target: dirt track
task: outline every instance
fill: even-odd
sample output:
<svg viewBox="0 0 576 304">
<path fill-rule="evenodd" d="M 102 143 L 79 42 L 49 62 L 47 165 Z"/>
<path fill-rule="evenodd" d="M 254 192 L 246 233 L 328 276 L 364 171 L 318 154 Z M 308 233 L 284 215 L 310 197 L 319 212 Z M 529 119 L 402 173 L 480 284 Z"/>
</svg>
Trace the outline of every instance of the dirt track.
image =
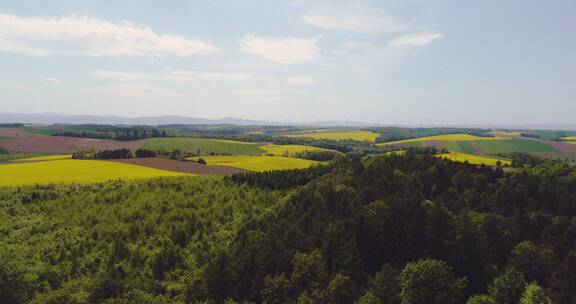
<svg viewBox="0 0 576 304">
<path fill-rule="evenodd" d="M 4 139 L 0 140 L 0 147 L 4 148 L 11 153 L 28 153 L 32 154 L 39 153 L 45 153 L 64 154 L 93 149 L 97 150 L 126 148 L 132 150 L 136 150 L 144 144 L 147 140 L 125 141 L 120 141 L 101 139 L 90 139 L 70 137 L 50 136 L 37 135 L 20 129 L 0 128 L 0 137 L 9 137 L 9 139 Z"/>
<path fill-rule="evenodd" d="M 136 159 L 127 159 L 113 160 L 113 161 L 130 164 L 171 171 L 185 173 L 190 173 L 202 175 L 226 175 L 245 171 L 232 167 L 212 165 L 203 165 L 193 162 L 180 161 L 167 159 L 155 158 L 138 158 Z"/>
</svg>

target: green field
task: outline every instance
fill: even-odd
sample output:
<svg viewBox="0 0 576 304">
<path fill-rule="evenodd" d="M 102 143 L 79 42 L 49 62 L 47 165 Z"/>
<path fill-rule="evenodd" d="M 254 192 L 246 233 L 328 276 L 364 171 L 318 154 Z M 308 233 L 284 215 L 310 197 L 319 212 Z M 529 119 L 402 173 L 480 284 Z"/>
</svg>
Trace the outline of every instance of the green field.
<svg viewBox="0 0 576 304">
<path fill-rule="evenodd" d="M 183 151 L 197 153 L 198 151 L 202 154 L 220 154 L 243 155 L 262 155 L 265 151 L 259 148 L 259 144 L 234 141 L 212 139 L 192 138 L 155 138 L 147 141 L 141 148 L 152 150 L 162 150 L 173 151 L 171 150 L 179 149 Z"/>
<path fill-rule="evenodd" d="M 503 165 L 509 165 L 512 163 L 508 160 L 505 160 L 476 155 L 464 153 L 456 152 L 451 152 L 444 154 L 438 155 L 438 157 L 454 161 L 461 162 L 467 162 L 471 164 L 495 166 L 499 161 Z"/>
<path fill-rule="evenodd" d="M 474 145 L 480 149 L 483 154 L 496 154 L 501 153 L 524 152 L 528 153 L 535 152 L 558 152 L 558 150 L 552 146 L 543 142 L 535 140 L 530 140 L 512 139 L 514 140 L 500 141 L 480 141 L 474 142 Z"/>
<path fill-rule="evenodd" d="M 392 145 L 403 145 L 409 143 L 417 142 L 436 141 L 440 141 L 445 142 L 452 141 L 456 142 L 465 141 L 498 141 L 511 140 L 507 138 L 483 137 L 466 134 L 447 134 L 445 135 L 440 135 L 424 137 L 403 140 L 391 142 L 382 143 L 378 144 L 379 146 Z"/>
<path fill-rule="evenodd" d="M 0 162 L 11 161 L 15 160 L 19 160 L 37 156 L 39 155 L 31 155 L 13 154 L 0 154 Z"/>
<path fill-rule="evenodd" d="M 299 133 L 283 135 L 281 136 L 292 137 L 303 137 L 317 139 L 342 140 L 368 141 L 374 142 L 379 136 L 379 134 L 370 131 L 358 130 L 344 130 L 340 131 L 321 131 L 305 133 Z"/>
<path fill-rule="evenodd" d="M 233 167 L 245 170 L 259 172 L 275 170 L 298 169 L 303 169 L 319 163 L 315 161 L 303 159 L 271 156 L 214 156 L 202 157 L 208 165 L 220 165 Z M 190 160 L 198 160 L 197 156 L 192 158 L 187 158 Z"/>
<path fill-rule="evenodd" d="M 85 183 L 100 182 L 108 180 L 121 179 L 130 179 L 149 178 L 163 176 L 177 176 L 186 175 L 180 173 L 126 164 L 114 162 L 89 160 L 56 160 L 52 161 L 0 165 L 0 186 L 17 186 L 35 184 L 58 183 Z"/>
<path fill-rule="evenodd" d="M 328 152 L 341 153 L 334 150 L 326 149 L 315 147 L 299 145 L 266 145 L 258 147 L 266 152 L 264 154 L 271 154 L 275 156 L 282 156 L 286 154 L 289 156 L 294 156 L 295 154 L 307 151 L 323 151 Z"/>
<path fill-rule="evenodd" d="M 61 155 L 53 155 L 33 156 L 27 157 L 14 159 L 10 160 L 13 162 L 30 161 L 47 161 L 58 160 L 69 159 L 73 156 L 69 154 L 63 154 Z"/>
</svg>

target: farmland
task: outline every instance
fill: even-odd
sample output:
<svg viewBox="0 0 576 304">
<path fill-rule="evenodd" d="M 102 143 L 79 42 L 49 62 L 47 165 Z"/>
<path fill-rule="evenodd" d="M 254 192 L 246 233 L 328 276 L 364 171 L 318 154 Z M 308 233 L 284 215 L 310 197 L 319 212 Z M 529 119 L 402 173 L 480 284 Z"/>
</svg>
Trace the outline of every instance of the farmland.
<svg viewBox="0 0 576 304">
<path fill-rule="evenodd" d="M 567 141 L 576 141 L 576 136 L 569 136 L 571 137 L 566 137 L 562 138 L 562 140 Z"/>
<path fill-rule="evenodd" d="M 243 155 L 262 155 L 265 150 L 260 149 L 258 143 L 250 143 L 235 141 L 213 139 L 193 138 L 155 138 L 147 141 L 141 148 L 152 150 L 164 150 L 171 151 L 177 149 L 184 151 L 202 154 L 220 154 Z"/>
<path fill-rule="evenodd" d="M 0 141 L 0 147 L 12 153 L 19 154 L 61 154 L 72 153 L 83 150 L 95 149 L 96 150 L 128 148 L 126 149 L 136 150 L 145 142 L 144 140 L 124 141 L 120 141 L 105 139 L 96 139 L 78 138 L 55 136 L 48 136 L 31 133 L 23 129 L 11 128 L 0 128 L 0 136 L 11 137 Z"/>
<path fill-rule="evenodd" d="M 270 154 L 276 156 L 282 156 L 286 154 L 289 156 L 294 156 L 295 154 L 307 151 L 322 151 L 326 152 L 330 151 L 332 152 L 339 153 L 339 152 L 332 150 L 315 147 L 299 145 L 264 145 L 259 147 L 260 148 L 265 151 L 265 154 Z"/>
<path fill-rule="evenodd" d="M 33 156 L 29 157 L 19 158 L 11 160 L 13 162 L 27 161 L 25 162 L 33 161 L 46 161 L 57 160 L 70 159 L 72 155 L 68 154 L 56 154 L 54 155 Z"/>
<path fill-rule="evenodd" d="M 402 145 L 410 143 L 418 142 L 437 141 L 486 141 L 505 140 L 509 140 L 509 138 L 488 137 L 484 137 L 466 134 L 448 134 L 444 135 L 440 135 L 424 137 L 403 140 L 383 143 L 377 145 L 385 146 L 386 145 Z"/>
<path fill-rule="evenodd" d="M 27 158 L 34 157 L 37 155 L 21 154 L 0 154 L 0 162 L 12 161 L 17 160 L 25 159 Z"/>
<path fill-rule="evenodd" d="M 467 162 L 471 164 L 480 165 L 496 166 L 499 161 L 503 165 L 509 165 L 512 163 L 508 160 L 506 160 L 488 157 L 470 154 L 457 152 L 449 152 L 451 153 L 442 154 L 438 155 L 438 157 L 458 162 Z"/>
<path fill-rule="evenodd" d="M 534 140 L 530 140 L 512 139 L 514 140 L 500 141 L 479 141 L 473 142 L 473 145 L 479 149 L 480 149 L 483 154 L 496 154 L 501 153 L 524 152 L 530 153 L 535 152 L 558 152 L 558 150 L 551 145 L 541 141 Z"/>
<path fill-rule="evenodd" d="M 260 172 L 272 170 L 299 169 L 307 168 L 319 163 L 315 161 L 302 159 L 270 156 L 214 156 L 202 157 L 208 165 L 220 165 L 238 168 L 243 170 Z M 190 160 L 195 160 L 199 158 L 190 158 Z"/>
<path fill-rule="evenodd" d="M 321 130 L 321 131 L 305 133 L 300 133 L 281 135 L 288 137 L 303 137 L 317 139 L 341 140 L 345 140 L 366 141 L 374 142 L 379 135 L 380 134 L 369 131 L 361 130 L 353 130 L 331 131 L 327 131 Z"/>
<path fill-rule="evenodd" d="M 522 132 L 518 131 L 494 131 L 492 132 L 488 132 L 487 134 L 493 135 L 499 137 L 506 137 L 515 138 L 520 137 L 522 136 Z"/>
<path fill-rule="evenodd" d="M 111 161 L 122 163 L 164 170 L 175 172 L 186 173 L 198 175 L 227 175 L 244 171 L 237 168 L 226 166 L 220 166 L 216 165 L 208 166 L 189 161 L 182 161 L 160 158 L 134 158 L 132 159 L 123 159 L 113 160 Z"/>
<path fill-rule="evenodd" d="M 0 186 L 17 186 L 33 184 L 60 183 L 90 183 L 116 179 L 133 179 L 148 178 L 164 176 L 180 176 L 184 174 L 180 173 L 114 162 L 89 160 L 56 160 L 52 161 L 43 161 L 27 163 L 0 165 Z"/>
</svg>

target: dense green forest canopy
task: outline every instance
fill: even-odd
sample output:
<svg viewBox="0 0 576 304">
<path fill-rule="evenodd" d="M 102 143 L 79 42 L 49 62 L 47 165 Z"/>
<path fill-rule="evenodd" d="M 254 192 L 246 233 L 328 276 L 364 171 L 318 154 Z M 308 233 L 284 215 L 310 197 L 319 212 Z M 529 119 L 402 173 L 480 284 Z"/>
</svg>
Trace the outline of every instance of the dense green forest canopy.
<svg viewBox="0 0 576 304">
<path fill-rule="evenodd" d="M 42 186 L 0 189 L 0 297 L 7 303 L 327 303 L 391 303 L 406 304 L 443 303 L 551 303 L 570 304 L 576 302 L 576 170 L 559 162 L 548 161 L 510 173 L 494 168 L 456 163 L 416 150 L 401 156 L 385 156 L 363 159 L 351 157 L 337 160 L 330 167 L 240 175 L 225 179 L 191 177 L 165 178 L 134 182 L 115 181 L 96 185 Z"/>
</svg>

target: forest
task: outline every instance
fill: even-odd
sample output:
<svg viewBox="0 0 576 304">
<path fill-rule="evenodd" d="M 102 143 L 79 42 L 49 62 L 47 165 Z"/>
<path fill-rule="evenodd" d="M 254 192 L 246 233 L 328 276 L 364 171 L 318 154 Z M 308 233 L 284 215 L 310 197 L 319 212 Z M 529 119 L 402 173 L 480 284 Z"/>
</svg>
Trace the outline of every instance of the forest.
<svg viewBox="0 0 576 304">
<path fill-rule="evenodd" d="M 0 189 L 0 297 L 4 303 L 320 303 L 475 304 L 576 303 L 576 169 L 558 161 L 526 162 L 522 168 L 506 171 L 499 167 L 474 166 L 435 157 L 425 150 L 412 150 L 405 154 L 362 158 L 350 156 L 335 160 L 327 167 L 271 172 L 238 174 L 227 178 L 197 177 L 161 178 L 143 181 L 114 181 L 91 185 L 51 185 Z"/>
</svg>

